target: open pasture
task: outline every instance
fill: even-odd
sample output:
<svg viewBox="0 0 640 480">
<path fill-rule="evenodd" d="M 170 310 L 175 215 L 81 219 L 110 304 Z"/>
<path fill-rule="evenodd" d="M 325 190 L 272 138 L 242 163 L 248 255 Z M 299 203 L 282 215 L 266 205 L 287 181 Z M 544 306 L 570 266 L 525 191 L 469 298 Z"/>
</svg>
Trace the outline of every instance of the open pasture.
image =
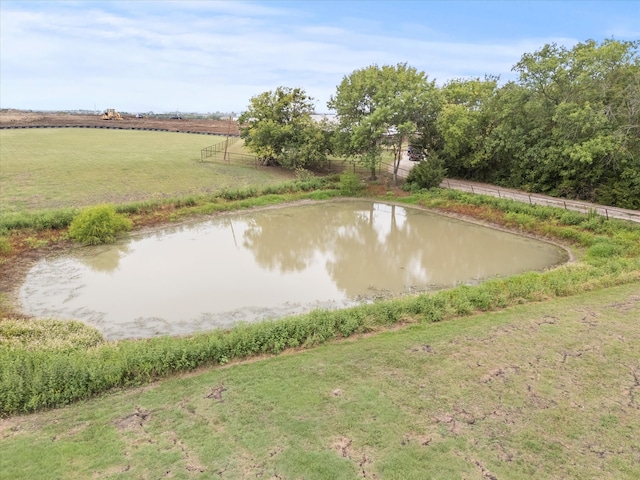
<svg viewBox="0 0 640 480">
<path fill-rule="evenodd" d="M 241 188 L 249 185 L 258 187 L 291 178 L 291 174 L 283 170 L 200 162 L 200 149 L 225 140 L 224 137 L 208 136 L 171 132 L 64 128 L 53 129 L 0 130 L 0 214 L 70 207 L 80 207 L 107 202 L 116 204 L 144 200 L 218 192 L 230 188 Z M 229 152 L 243 153 L 242 141 L 229 146 Z"/>
</svg>

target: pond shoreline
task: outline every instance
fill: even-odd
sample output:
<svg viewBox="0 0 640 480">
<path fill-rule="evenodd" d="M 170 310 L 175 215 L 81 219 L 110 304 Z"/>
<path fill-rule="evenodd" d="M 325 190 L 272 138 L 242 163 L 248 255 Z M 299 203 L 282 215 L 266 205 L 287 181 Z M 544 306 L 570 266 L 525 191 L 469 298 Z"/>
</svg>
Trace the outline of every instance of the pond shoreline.
<svg viewBox="0 0 640 480">
<path fill-rule="evenodd" d="M 284 202 L 281 204 L 220 212 L 206 215 L 197 214 L 176 222 L 167 221 L 141 225 L 132 232 L 131 236 L 135 237 L 159 231 L 168 227 L 173 227 L 201 222 L 205 220 L 220 218 L 246 211 L 255 211 L 277 209 L 299 205 L 307 205 L 331 202 L 347 202 L 355 200 L 371 201 L 408 208 L 416 209 L 459 220 L 500 231 L 543 242 L 561 248 L 567 253 L 568 260 L 562 264 L 575 262 L 575 256 L 571 248 L 563 244 L 548 238 L 512 229 L 471 216 L 445 210 L 428 208 L 417 205 L 395 201 L 391 198 L 369 197 L 356 198 L 340 198 L 328 200 L 300 200 Z M 5 296 L 4 316 L 8 318 L 27 319 L 35 318 L 22 312 L 19 297 L 19 291 L 30 268 L 34 266 L 37 262 L 45 258 L 64 254 L 75 249 L 84 248 L 68 240 L 60 239 L 44 247 L 28 250 L 22 254 L 10 259 L 2 265 L 2 279 L 0 283 L 0 293 Z"/>
</svg>

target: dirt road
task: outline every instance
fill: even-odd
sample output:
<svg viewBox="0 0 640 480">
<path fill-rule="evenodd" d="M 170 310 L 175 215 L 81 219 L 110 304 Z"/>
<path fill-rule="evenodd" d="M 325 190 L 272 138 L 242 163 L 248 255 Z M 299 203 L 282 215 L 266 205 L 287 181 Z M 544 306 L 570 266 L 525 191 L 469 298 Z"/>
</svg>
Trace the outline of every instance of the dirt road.
<svg viewBox="0 0 640 480">
<path fill-rule="evenodd" d="M 568 200 L 539 194 L 529 193 L 482 183 L 455 179 L 446 179 L 441 183 L 441 187 L 504 198 L 539 205 L 546 205 L 584 213 L 588 213 L 593 211 L 607 218 L 614 218 L 633 221 L 634 222 L 640 222 L 640 211 L 624 209 L 574 200 Z"/>
<path fill-rule="evenodd" d="M 454 179 L 446 179 L 439 185 L 443 188 L 448 188 L 475 193 L 514 200 L 532 204 L 551 206 L 584 213 L 588 213 L 593 211 L 607 218 L 616 218 L 640 223 L 640 211 L 619 208 L 595 204 L 587 202 L 574 200 L 569 200 L 538 194 L 530 193 L 482 183 L 464 180 Z M 416 163 L 409 160 L 406 151 L 399 165 L 398 174 L 399 178 L 405 178 Z"/>
</svg>

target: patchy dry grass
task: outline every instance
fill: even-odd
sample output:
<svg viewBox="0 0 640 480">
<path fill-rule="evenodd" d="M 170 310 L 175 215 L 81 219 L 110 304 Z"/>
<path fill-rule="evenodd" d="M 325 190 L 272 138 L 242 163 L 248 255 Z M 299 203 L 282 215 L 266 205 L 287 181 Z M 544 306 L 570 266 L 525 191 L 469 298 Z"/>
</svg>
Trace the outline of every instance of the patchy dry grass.
<svg viewBox="0 0 640 480">
<path fill-rule="evenodd" d="M 520 306 L 499 312 L 433 324 L 414 324 L 404 329 L 341 341 L 311 350 L 205 370 L 57 410 L 0 420 L 0 478 L 304 478 L 308 479 L 363 478 L 407 479 L 442 478 L 494 479 L 567 478 L 630 479 L 640 478 L 640 289 L 637 283 L 558 300 Z"/>
</svg>

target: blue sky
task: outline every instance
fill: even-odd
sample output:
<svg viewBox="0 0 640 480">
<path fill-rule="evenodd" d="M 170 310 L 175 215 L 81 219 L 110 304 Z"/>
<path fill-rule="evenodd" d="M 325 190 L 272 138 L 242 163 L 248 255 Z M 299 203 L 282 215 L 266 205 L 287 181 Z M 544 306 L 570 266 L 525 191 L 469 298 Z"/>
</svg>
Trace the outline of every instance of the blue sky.
<svg viewBox="0 0 640 480">
<path fill-rule="evenodd" d="M 640 40 L 640 0 L 606 1 L 369 1 L 362 0 L 232 1 L 198 0 L 165 1 L 0 0 L 0 107 L 38 110 L 115 109 L 128 112 L 240 112 L 246 108 L 252 96 L 279 86 L 300 87 L 316 99 L 316 111 L 327 112 L 326 103 L 344 76 L 372 64 L 380 65 L 407 62 L 441 84 L 452 78 L 469 78 L 499 75 L 502 81 L 516 79 L 511 69 L 524 53 L 531 53 L 552 42 L 569 47 L 589 39 Z"/>
</svg>

